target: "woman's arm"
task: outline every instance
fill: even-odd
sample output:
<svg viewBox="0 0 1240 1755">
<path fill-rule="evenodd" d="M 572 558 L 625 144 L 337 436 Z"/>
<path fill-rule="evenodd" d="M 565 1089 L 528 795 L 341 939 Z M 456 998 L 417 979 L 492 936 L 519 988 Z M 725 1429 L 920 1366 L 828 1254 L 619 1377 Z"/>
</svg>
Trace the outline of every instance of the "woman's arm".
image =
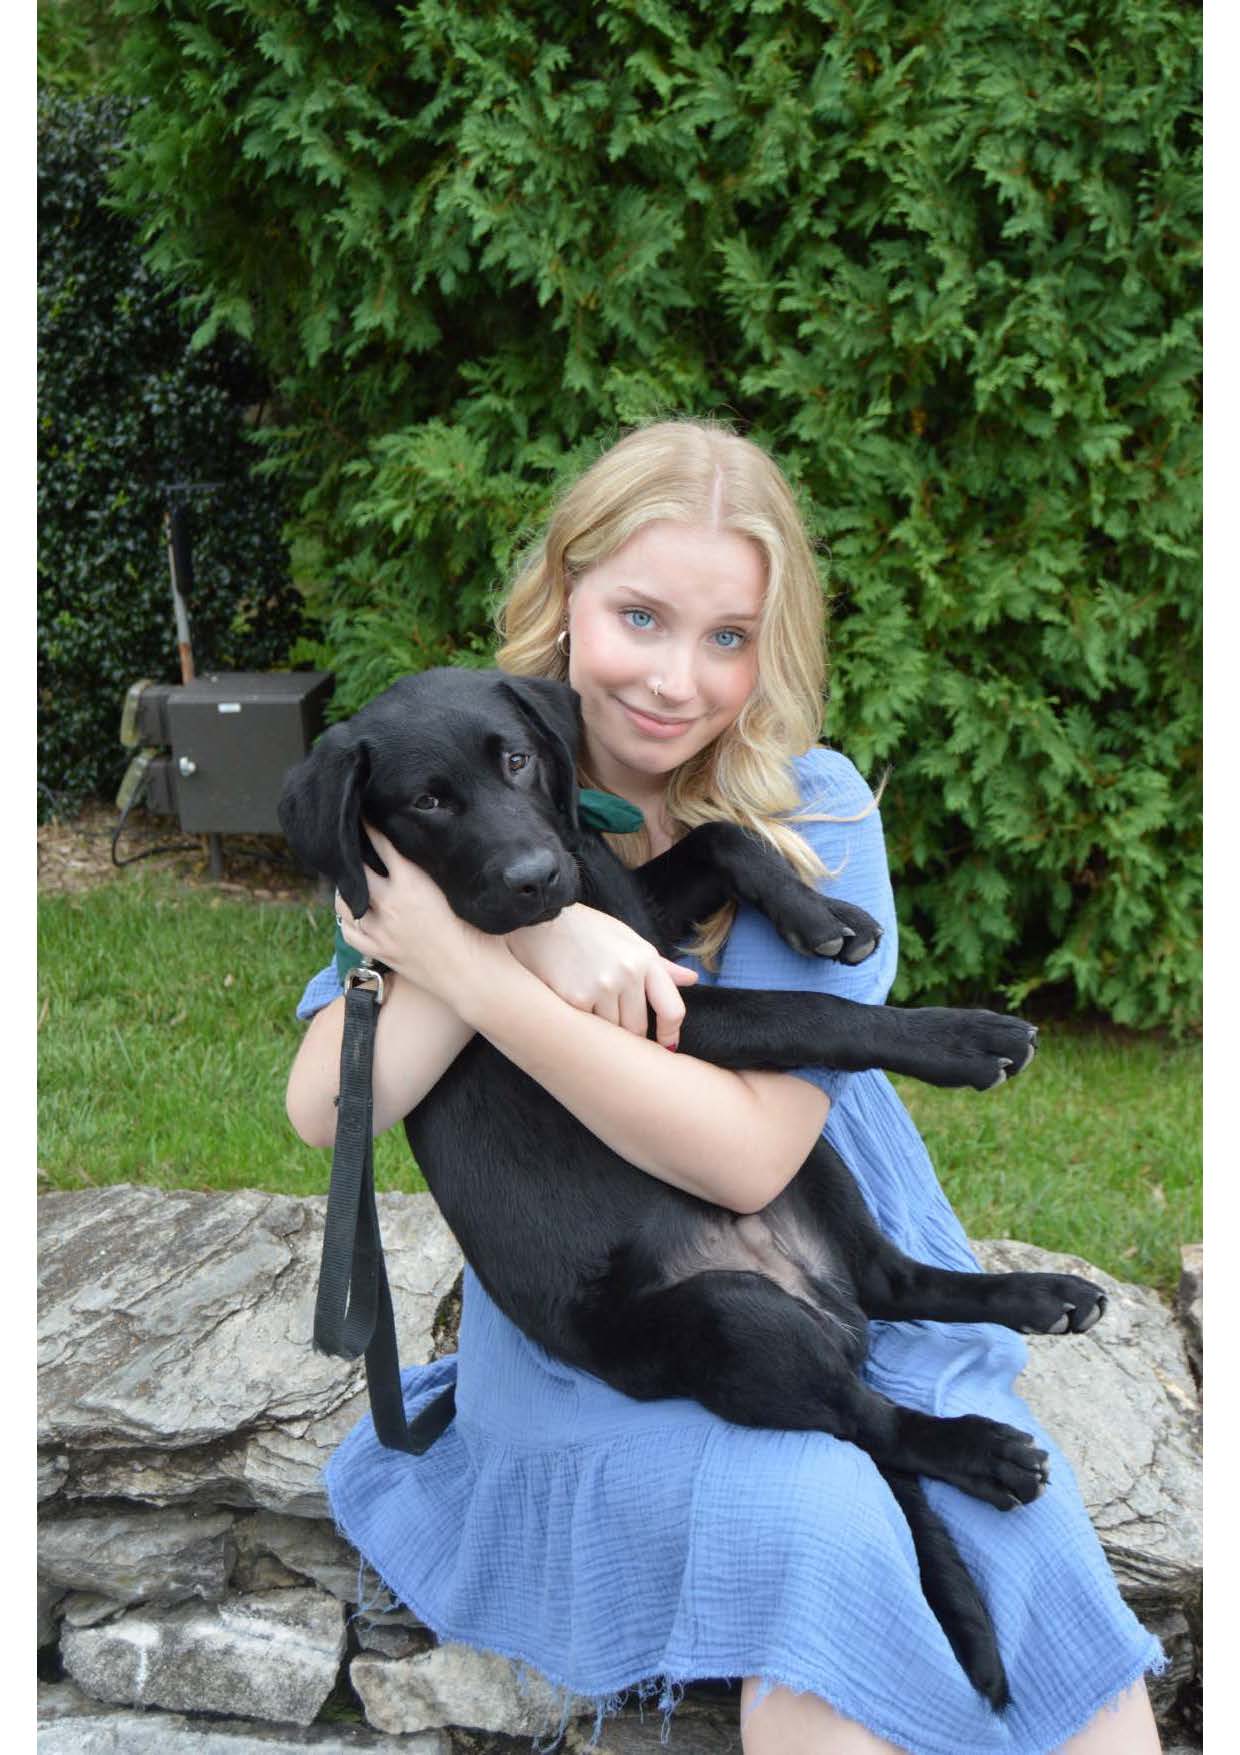
<svg viewBox="0 0 1240 1755">
<path fill-rule="evenodd" d="M 508 945 L 517 959 L 569 1005 L 646 1036 L 648 1006 L 654 1010 L 657 1042 L 675 1047 L 685 1011 L 677 988 L 697 982 L 696 974 L 661 957 L 656 949 L 623 923 L 588 907 L 574 904 L 549 923 L 508 934 Z M 453 1010 L 429 993 L 392 974 L 386 982 L 387 1001 L 379 1011 L 373 1065 L 373 1130 L 376 1136 L 400 1120 L 423 1099 L 473 1034 Z M 318 1148 L 334 1145 L 344 1004 L 341 998 L 325 1004 L 313 1018 L 291 1070 L 285 1099 L 289 1119 L 302 1139 Z"/>
<path fill-rule="evenodd" d="M 767 1204 L 799 1168 L 822 1130 L 828 1097 L 792 1075 L 763 1072 L 736 1073 L 668 1052 L 657 1043 L 569 1005 L 517 962 L 504 940 L 479 933 L 455 917 L 438 887 L 375 831 L 369 831 L 390 877 L 368 876 L 372 905 L 361 922 L 343 921 L 346 941 L 397 971 L 412 987 L 441 1001 L 467 1032 L 480 1031 L 609 1146 L 651 1175 L 737 1211 L 755 1211 Z"/>
<path fill-rule="evenodd" d="M 376 1136 L 398 1122 L 423 1099 L 474 1033 L 449 1006 L 429 993 L 394 975 L 385 978 L 385 999 L 377 1018 L 373 1065 L 373 1131 Z M 341 996 L 312 1017 L 290 1072 L 286 1094 L 286 1110 L 294 1129 L 307 1144 L 321 1148 L 335 1145 L 340 1058 L 345 1002 Z"/>
<path fill-rule="evenodd" d="M 773 1200 L 803 1163 L 825 1124 L 830 1099 L 795 1076 L 769 1072 L 733 1072 L 687 1056 L 671 1055 L 658 1044 L 570 1006 L 510 957 L 477 979 L 463 981 L 454 1000 L 461 1016 L 616 1152 L 658 1179 L 738 1212 L 756 1212 Z"/>
</svg>

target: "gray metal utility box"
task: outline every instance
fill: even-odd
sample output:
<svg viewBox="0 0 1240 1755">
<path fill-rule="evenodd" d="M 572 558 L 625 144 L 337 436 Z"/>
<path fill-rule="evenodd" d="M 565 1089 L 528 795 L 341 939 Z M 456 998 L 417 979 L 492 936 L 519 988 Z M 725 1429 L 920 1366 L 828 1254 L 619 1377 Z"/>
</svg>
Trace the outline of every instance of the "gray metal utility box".
<svg viewBox="0 0 1240 1755">
<path fill-rule="evenodd" d="M 324 724 L 324 709 L 336 681 L 332 672 L 244 673 L 206 673 L 183 685 L 147 684 L 136 702 L 136 732 L 142 745 L 171 745 L 171 756 L 154 762 L 148 780 L 151 809 L 175 812 L 185 832 L 279 834 L 277 807 L 287 771 L 305 756 Z"/>
</svg>

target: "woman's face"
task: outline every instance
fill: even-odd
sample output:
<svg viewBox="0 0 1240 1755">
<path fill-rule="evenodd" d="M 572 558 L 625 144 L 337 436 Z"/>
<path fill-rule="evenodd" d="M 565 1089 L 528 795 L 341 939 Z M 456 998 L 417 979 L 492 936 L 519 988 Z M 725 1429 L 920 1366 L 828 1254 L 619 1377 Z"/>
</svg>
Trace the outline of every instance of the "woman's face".
<svg viewBox="0 0 1240 1755">
<path fill-rule="evenodd" d="M 756 544 L 737 533 L 660 520 L 644 526 L 615 553 L 577 579 L 569 600 L 569 681 L 581 698 L 587 763 L 600 784 L 623 793 L 651 794 L 677 768 L 732 725 L 757 684 L 757 634 L 766 582 L 764 557 Z"/>
</svg>

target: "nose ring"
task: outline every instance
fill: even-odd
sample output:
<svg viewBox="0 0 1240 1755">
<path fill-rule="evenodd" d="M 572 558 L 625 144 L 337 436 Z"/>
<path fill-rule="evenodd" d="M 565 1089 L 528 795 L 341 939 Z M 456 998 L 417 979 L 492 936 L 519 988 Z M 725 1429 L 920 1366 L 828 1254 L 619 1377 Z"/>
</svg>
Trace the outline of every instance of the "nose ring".
<svg viewBox="0 0 1240 1755">
<path fill-rule="evenodd" d="M 656 697 L 661 697 L 663 685 L 661 678 L 656 677 L 650 679 L 649 684 L 651 691 Z"/>
</svg>

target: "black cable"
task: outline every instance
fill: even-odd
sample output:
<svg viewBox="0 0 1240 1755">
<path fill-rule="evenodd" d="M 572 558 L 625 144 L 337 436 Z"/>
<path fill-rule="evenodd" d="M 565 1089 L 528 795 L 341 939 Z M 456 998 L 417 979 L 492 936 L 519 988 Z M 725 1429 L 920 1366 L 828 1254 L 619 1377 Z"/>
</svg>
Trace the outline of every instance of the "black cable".
<svg viewBox="0 0 1240 1755">
<path fill-rule="evenodd" d="M 159 854 L 177 851 L 201 851 L 199 843 L 172 843 L 160 844 L 123 859 L 118 856 L 117 848 L 126 823 L 131 812 L 142 798 L 145 788 L 143 783 L 125 807 L 112 833 L 111 840 L 111 858 L 114 865 L 122 867 Z M 244 857 L 263 861 L 290 869 L 297 869 L 294 861 L 283 855 L 264 851 L 234 847 L 229 850 L 229 858 Z"/>
<path fill-rule="evenodd" d="M 111 837 L 111 858 L 114 865 L 121 867 L 158 854 L 176 851 L 200 851 L 198 843 L 161 844 L 123 859 L 118 856 L 117 847 L 130 813 L 142 795 L 143 787 L 140 786 L 131 800 L 124 808 Z"/>
</svg>

